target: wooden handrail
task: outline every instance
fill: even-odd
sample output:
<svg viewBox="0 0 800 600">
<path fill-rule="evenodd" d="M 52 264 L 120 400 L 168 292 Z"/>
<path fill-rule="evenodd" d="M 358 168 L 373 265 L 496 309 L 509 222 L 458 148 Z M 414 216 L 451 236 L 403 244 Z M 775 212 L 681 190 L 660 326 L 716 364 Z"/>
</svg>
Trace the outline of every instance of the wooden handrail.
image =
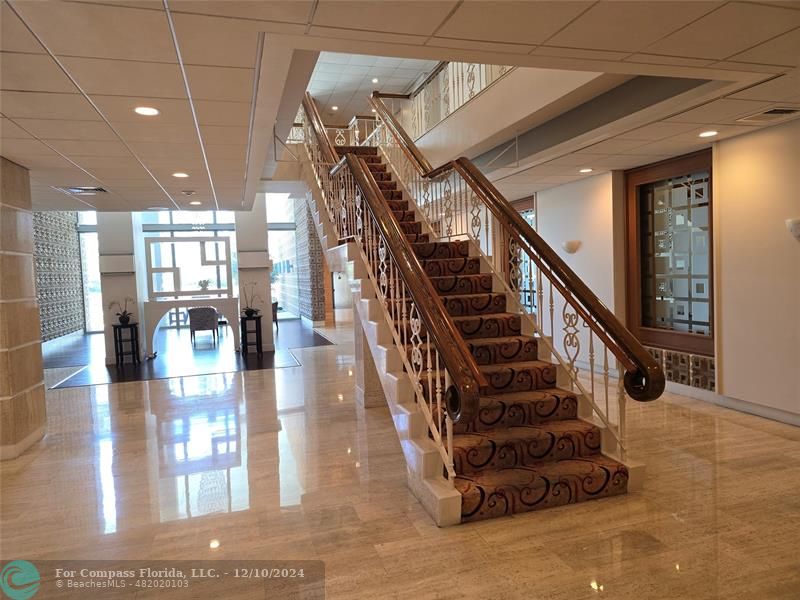
<svg viewBox="0 0 800 600">
<path fill-rule="evenodd" d="M 507 229 L 521 246 L 532 248 L 536 254 L 533 258 L 540 266 L 555 276 L 551 281 L 566 298 L 572 297 L 577 301 L 573 306 L 581 315 L 595 334 L 603 340 L 625 367 L 624 385 L 627 393 L 634 399 L 640 401 L 656 400 L 663 392 L 665 387 L 664 374 L 656 360 L 577 275 L 519 214 L 495 187 L 469 159 L 462 157 L 433 168 L 382 101 L 383 94 L 374 91 L 369 101 L 400 145 L 401 149 L 421 176 L 430 179 L 451 171 L 457 171 L 472 189 L 483 201 L 501 225 Z"/>
<path fill-rule="evenodd" d="M 314 132 L 326 163 L 333 165 L 339 162 L 339 156 L 326 133 L 325 128 L 315 102 L 309 92 L 306 92 L 303 97 L 302 104 L 306 114 L 310 120 L 311 127 Z"/>
<path fill-rule="evenodd" d="M 330 175 L 335 176 L 342 168 L 349 168 L 360 190 L 367 209 L 372 214 L 389 253 L 394 261 L 428 332 L 429 340 L 439 353 L 451 380 L 451 385 L 445 390 L 444 399 L 448 413 L 454 422 L 470 422 L 477 416 L 481 388 L 487 387 L 488 383 L 447 311 L 440 296 L 427 276 L 420 261 L 397 221 L 393 216 L 387 201 L 364 160 L 351 153 L 347 153 L 340 159 L 331 161 Z M 310 121 L 311 128 L 324 154 L 326 145 L 331 153 L 336 154 L 327 136 L 312 97 L 307 93 L 302 103 Z"/>
<path fill-rule="evenodd" d="M 395 263 L 427 330 L 429 339 L 439 353 L 451 378 L 451 386 L 445 391 L 445 399 L 448 411 L 454 422 L 470 422 L 478 413 L 480 389 L 488 384 L 462 337 L 449 316 L 440 296 L 427 276 L 423 267 L 397 220 L 393 216 L 386 200 L 364 160 L 349 152 L 344 159 L 362 193 L 363 198 Z"/>
</svg>

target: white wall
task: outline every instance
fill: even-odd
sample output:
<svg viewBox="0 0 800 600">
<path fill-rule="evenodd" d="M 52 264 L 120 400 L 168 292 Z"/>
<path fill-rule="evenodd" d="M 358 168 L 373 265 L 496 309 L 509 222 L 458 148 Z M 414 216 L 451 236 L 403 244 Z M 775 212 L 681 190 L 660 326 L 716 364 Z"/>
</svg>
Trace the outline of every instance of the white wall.
<svg viewBox="0 0 800 600">
<path fill-rule="evenodd" d="M 508 74 L 450 115 L 418 139 L 416 144 L 434 168 L 463 154 L 471 154 L 488 149 L 513 135 L 514 130 L 523 131 L 533 126 L 537 122 L 529 120 L 532 115 L 600 77 L 601 73 L 575 71 L 571 72 L 532 68 L 518 68 Z M 574 95 L 573 103 L 588 99 L 587 90 Z M 555 115 L 545 117 L 544 113 L 539 117 L 539 123 Z"/>
<path fill-rule="evenodd" d="M 615 245 L 615 224 L 614 214 L 618 209 L 621 174 L 608 172 L 537 193 L 537 231 L 544 239 L 612 312 L 622 319 L 624 312 L 624 283 L 616 273 L 615 266 L 624 264 L 622 256 L 615 257 L 615 252 L 619 253 L 619 245 Z M 559 351 L 564 353 L 561 311 L 564 306 L 556 300 L 554 313 L 555 342 Z M 589 335 L 586 329 L 580 326 L 581 349 L 578 359 L 579 364 L 585 366 L 588 362 Z M 568 254 L 561 246 L 567 240 L 578 240 L 582 243 L 576 253 Z M 548 306 L 548 288 L 545 284 L 544 306 Z M 544 317 L 549 324 L 549 311 Z"/>
<path fill-rule="evenodd" d="M 714 148 L 713 197 L 715 215 L 716 279 L 715 298 L 716 303 L 718 391 L 722 394 L 752 403 L 800 415 L 800 243 L 790 236 L 785 226 L 786 218 L 800 218 L 800 119 L 789 123 L 719 142 Z"/>
<path fill-rule="evenodd" d="M 537 193 L 537 222 L 538 232 L 544 239 L 584 281 L 606 305 L 612 312 L 615 308 L 614 267 L 612 173 L 605 173 Z M 577 252 L 570 255 L 563 250 L 562 243 L 568 240 L 581 240 L 581 245 Z"/>
</svg>

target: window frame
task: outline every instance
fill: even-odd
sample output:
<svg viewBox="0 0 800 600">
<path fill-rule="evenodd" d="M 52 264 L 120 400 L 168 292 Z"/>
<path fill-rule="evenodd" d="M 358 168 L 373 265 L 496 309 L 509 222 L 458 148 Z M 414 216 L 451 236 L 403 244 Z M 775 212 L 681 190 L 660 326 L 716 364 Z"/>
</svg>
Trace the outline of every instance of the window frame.
<svg viewBox="0 0 800 600">
<path fill-rule="evenodd" d="M 714 356 L 715 321 L 714 316 L 714 234 L 713 217 L 714 211 L 712 153 L 710 148 L 701 151 L 625 171 L 626 246 L 627 316 L 628 328 L 644 345 L 708 356 Z M 642 321 L 642 267 L 640 221 L 640 204 L 638 194 L 638 187 L 700 170 L 707 170 L 709 174 L 708 199 L 709 205 L 709 313 L 710 333 L 706 335 L 643 326 Z"/>
</svg>

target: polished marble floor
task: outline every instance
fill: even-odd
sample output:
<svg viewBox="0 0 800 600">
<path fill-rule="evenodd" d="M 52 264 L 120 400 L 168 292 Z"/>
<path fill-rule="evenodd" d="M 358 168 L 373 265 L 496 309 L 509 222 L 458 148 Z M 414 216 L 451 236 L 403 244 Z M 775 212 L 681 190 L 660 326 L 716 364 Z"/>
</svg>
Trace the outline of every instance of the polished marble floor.
<svg viewBox="0 0 800 600">
<path fill-rule="evenodd" d="M 48 387 L 71 387 L 191 376 L 247 370 L 282 368 L 300 365 L 291 351 L 295 348 L 331 345 L 331 341 L 317 332 L 307 323 L 299 319 L 280 319 L 279 326 L 274 329 L 275 351 L 266 351 L 259 355 L 251 351 L 248 355 L 237 353 L 229 327 L 221 327 L 218 344 L 214 344 L 210 332 L 198 332 L 192 345 L 189 329 L 159 329 L 156 335 L 158 356 L 140 363 L 126 363 L 118 366 L 106 364 L 103 333 L 71 334 L 43 343 L 43 359 L 46 370 L 58 370 L 73 366 L 72 372 Z"/>
<path fill-rule="evenodd" d="M 800 597 L 800 429 L 672 395 L 653 403 L 629 406 L 631 452 L 648 464 L 645 490 L 626 496 L 444 529 L 437 528 L 406 488 L 404 460 L 387 410 L 358 410 L 353 398 L 354 362 L 351 324 L 343 322 L 322 331 L 338 345 L 295 350 L 300 367 L 51 390 L 47 392 L 49 433 L 43 442 L 16 460 L 0 463 L 0 554 L 3 558 L 224 559 L 322 559 L 325 563 L 328 598 L 578 599 L 602 597 L 628 599 L 794 599 Z"/>
</svg>

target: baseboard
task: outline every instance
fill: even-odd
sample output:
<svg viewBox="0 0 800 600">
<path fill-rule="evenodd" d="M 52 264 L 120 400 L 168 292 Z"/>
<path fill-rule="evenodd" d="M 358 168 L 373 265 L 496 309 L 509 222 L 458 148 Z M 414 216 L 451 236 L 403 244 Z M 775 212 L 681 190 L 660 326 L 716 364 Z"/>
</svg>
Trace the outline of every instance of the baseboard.
<svg viewBox="0 0 800 600">
<path fill-rule="evenodd" d="M 306 323 L 313 327 L 322 327 L 326 325 L 326 321 L 324 320 L 313 320 L 307 317 L 303 316 L 301 316 L 301 318 L 302 322 Z"/>
<path fill-rule="evenodd" d="M 780 409 L 756 404 L 743 400 L 726 396 L 709 391 L 673 382 L 667 382 L 666 391 L 695 399 L 714 404 L 722 407 L 799 427 L 800 427 L 800 414 L 791 413 Z"/>
<path fill-rule="evenodd" d="M 28 449 L 44 437 L 45 433 L 45 426 L 43 425 L 36 429 L 22 440 L 21 440 L 15 444 L 11 444 L 0 446 L 0 460 L 8 460 L 16 458 L 22 454 Z"/>
</svg>

